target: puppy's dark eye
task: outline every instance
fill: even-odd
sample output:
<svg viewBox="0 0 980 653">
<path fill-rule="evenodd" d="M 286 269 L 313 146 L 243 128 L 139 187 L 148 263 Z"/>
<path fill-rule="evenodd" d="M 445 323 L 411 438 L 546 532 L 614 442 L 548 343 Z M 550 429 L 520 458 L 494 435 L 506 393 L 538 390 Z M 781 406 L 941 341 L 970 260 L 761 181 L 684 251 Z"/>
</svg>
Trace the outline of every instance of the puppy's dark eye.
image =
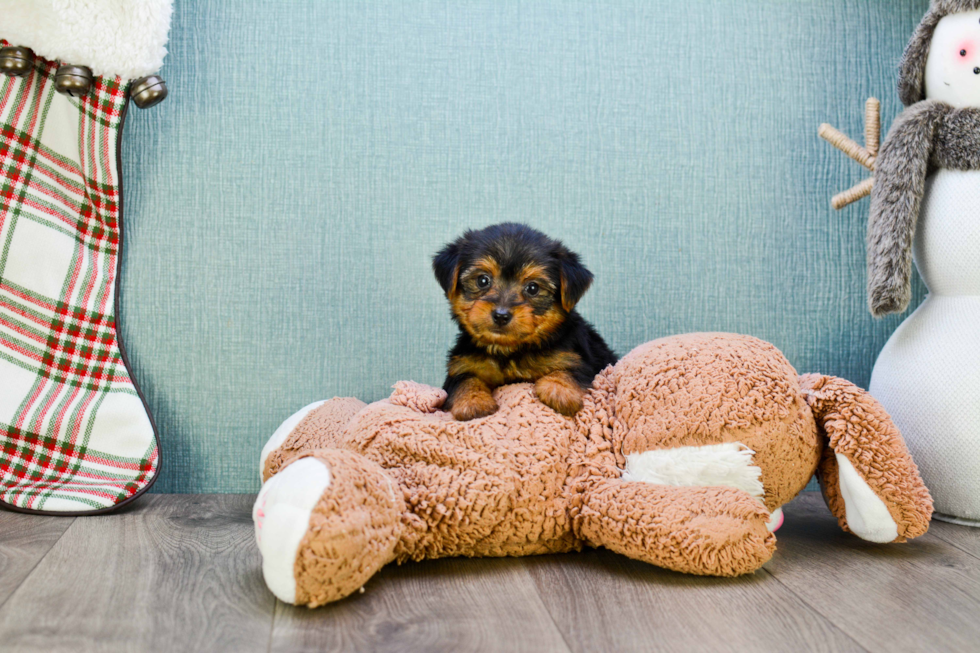
<svg viewBox="0 0 980 653">
<path fill-rule="evenodd" d="M 538 284 L 534 282 L 526 284 L 524 293 L 528 296 L 533 297 L 539 294 L 540 288 Z"/>
<path fill-rule="evenodd" d="M 491 284 L 491 278 L 486 274 L 478 276 L 476 281 L 478 288 L 483 289 L 489 288 Z"/>
</svg>

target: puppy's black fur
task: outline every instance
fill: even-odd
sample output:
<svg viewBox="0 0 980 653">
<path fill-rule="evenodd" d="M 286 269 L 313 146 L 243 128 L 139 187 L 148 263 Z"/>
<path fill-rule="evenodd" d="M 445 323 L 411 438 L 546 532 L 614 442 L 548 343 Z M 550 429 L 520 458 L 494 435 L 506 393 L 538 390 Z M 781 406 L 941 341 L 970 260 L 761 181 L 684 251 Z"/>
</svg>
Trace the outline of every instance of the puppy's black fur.
<svg viewBox="0 0 980 653">
<path fill-rule="evenodd" d="M 453 318 L 461 330 L 448 358 L 448 373 L 444 386 L 449 396 L 444 407 L 462 420 L 489 415 L 497 409 L 491 391 L 504 383 L 535 382 L 538 397 L 546 404 L 568 416 L 580 410 L 584 394 L 598 372 L 618 359 L 591 325 L 576 312 L 574 307 L 592 283 L 593 274 L 583 266 L 578 256 L 561 243 L 523 224 L 506 223 L 468 232 L 442 249 L 433 259 L 433 270 L 451 305 Z"/>
</svg>

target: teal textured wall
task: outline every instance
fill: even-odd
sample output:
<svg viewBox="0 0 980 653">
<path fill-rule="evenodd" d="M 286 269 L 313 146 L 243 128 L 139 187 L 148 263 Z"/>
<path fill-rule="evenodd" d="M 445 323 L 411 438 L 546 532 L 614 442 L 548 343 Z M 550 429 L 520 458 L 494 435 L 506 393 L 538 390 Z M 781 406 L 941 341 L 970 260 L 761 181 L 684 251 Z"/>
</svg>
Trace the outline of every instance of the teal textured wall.
<svg viewBox="0 0 980 653">
<path fill-rule="evenodd" d="M 856 136 L 862 133 L 863 101 L 871 94 L 883 99 L 886 126 L 898 111 L 895 65 L 928 0 L 721 0 L 376 2 L 178 0 L 165 69 L 172 96 L 156 109 L 132 112 L 125 134 L 126 234 L 121 321 L 130 356 L 161 431 L 165 458 L 158 492 L 235 492 L 256 491 L 258 450 L 280 421 L 307 402 L 336 395 L 380 399 L 399 378 L 439 385 L 454 330 L 428 262 L 438 246 L 464 229 L 504 220 L 527 221 L 580 251 L 598 279 L 580 307 L 621 354 L 649 339 L 680 332 L 722 330 L 753 334 L 777 344 L 799 370 L 836 374 L 866 386 L 874 359 L 899 319 L 874 322 L 865 309 L 863 241 L 868 201 L 834 214 L 829 197 L 862 178 L 864 170 L 816 138 L 817 126 L 825 120 Z"/>
</svg>

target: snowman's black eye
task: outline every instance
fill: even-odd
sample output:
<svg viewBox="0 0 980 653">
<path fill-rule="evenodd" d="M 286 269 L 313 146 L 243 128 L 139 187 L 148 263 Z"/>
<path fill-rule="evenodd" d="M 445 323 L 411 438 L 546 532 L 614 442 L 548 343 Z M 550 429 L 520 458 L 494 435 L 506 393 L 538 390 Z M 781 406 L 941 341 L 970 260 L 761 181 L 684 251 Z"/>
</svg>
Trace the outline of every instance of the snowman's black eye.
<svg viewBox="0 0 980 653">
<path fill-rule="evenodd" d="M 960 56 L 964 57 L 967 55 L 967 51 L 964 49 L 960 51 Z"/>
<path fill-rule="evenodd" d="M 980 67 L 976 67 L 973 71 L 975 75 L 980 75 Z"/>
</svg>

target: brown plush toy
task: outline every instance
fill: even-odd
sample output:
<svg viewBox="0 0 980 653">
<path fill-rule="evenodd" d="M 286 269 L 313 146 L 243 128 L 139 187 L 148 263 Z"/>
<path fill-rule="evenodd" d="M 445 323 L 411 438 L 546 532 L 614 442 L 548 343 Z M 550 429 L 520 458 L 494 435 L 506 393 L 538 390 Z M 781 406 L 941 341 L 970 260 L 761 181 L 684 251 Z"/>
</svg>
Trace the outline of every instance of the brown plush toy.
<svg viewBox="0 0 980 653">
<path fill-rule="evenodd" d="M 315 607 L 349 596 L 388 563 L 453 556 L 511 556 L 564 552 L 598 545 L 671 570 L 702 575 L 732 576 L 754 572 L 773 555 L 782 506 L 802 490 L 816 471 L 828 504 L 843 528 L 873 542 L 901 542 L 927 532 L 933 502 L 896 428 L 873 398 L 844 379 L 815 375 L 799 376 L 777 348 L 754 338 L 723 334 L 695 334 L 652 341 L 598 375 L 582 409 L 574 418 L 564 417 L 536 400 L 532 384 L 506 385 L 495 392 L 500 411 L 485 418 L 460 423 L 438 409 L 445 397 L 443 390 L 406 382 L 399 383 L 389 399 L 367 405 L 355 399 L 334 399 L 307 407 L 286 421 L 262 452 L 263 485 L 253 513 L 266 583 L 281 601 Z"/>
</svg>

